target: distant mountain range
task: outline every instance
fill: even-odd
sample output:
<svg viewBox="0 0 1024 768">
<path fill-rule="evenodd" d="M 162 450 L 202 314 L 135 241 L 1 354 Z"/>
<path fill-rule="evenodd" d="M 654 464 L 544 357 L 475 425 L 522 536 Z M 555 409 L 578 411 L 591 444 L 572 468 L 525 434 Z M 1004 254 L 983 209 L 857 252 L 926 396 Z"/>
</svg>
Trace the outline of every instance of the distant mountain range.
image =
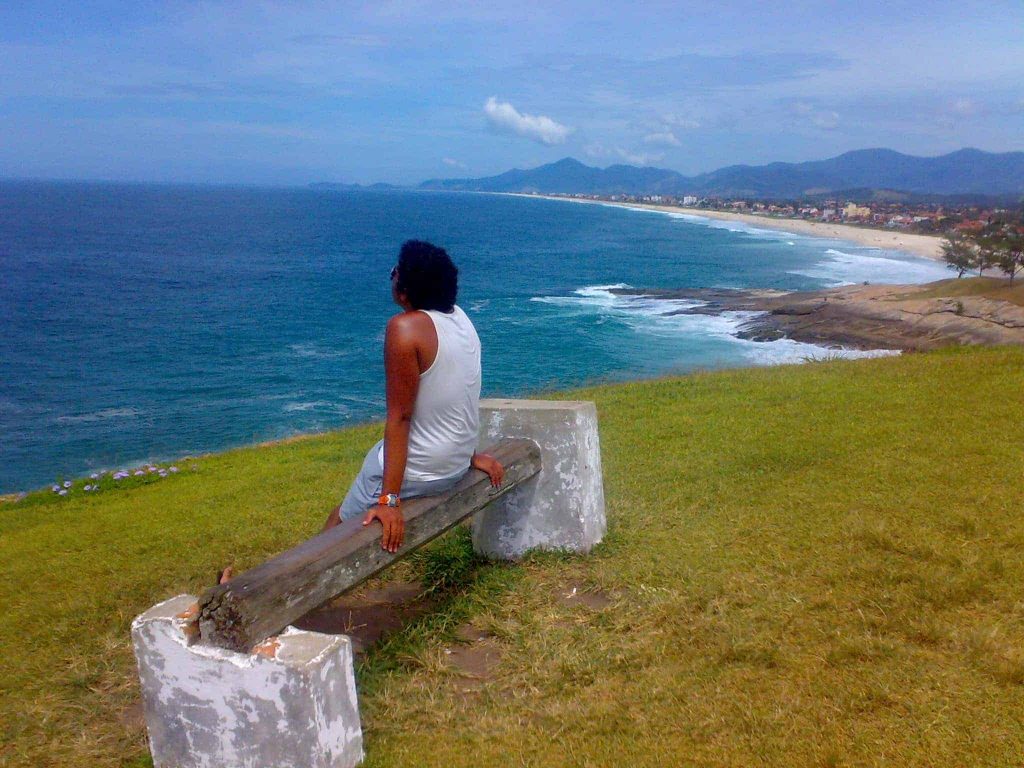
<svg viewBox="0 0 1024 768">
<path fill-rule="evenodd" d="M 762 166 L 737 165 L 690 177 L 672 170 L 628 165 L 613 165 L 603 169 L 588 166 L 570 157 L 529 170 L 514 169 L 495 176 L 471 179 L 433 179 L 420 184 L 419 189 L 578 194 L 659 194 L 790 199 L 856 192 L 856 197 L 945 196 L 981 196 L 1013 198 L 1024 197 L 1024 152 L 990 153 L 975 149 L 964 149 L 937 157 L 916 157 L 885 149 L 855 150 L 827 160 L 796 163 L 773 163 Z"/>
</svg>

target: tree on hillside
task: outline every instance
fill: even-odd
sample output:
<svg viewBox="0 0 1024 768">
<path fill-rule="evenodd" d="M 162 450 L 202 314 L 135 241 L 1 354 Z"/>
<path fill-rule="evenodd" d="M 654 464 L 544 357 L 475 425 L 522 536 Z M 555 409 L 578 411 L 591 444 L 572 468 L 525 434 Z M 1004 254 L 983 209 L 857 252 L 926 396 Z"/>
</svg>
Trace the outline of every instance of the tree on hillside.
<svg viewBox="0 0 1024 768">
<path fill-rule="evenodd" d="M 1024 234 L 1010 232 L 1002 236 L 995 245 L 995 264 L 1009 277 L 1011 284 L 1018 271 L 1024 269 Z"/>
<path fill-rule="evenodd" d="M 989 269 L 997 264 L 999 256 L 999 249 L 1000 237 L 998 234 L 986 233 L 975 239 L 974 244 L 975 259 L 973 266 L 978 267 L 978 275 L 982 276 L 985 269 Z"/>
<path fill-rule="evenodd" d="M 967 271 L 977 266 L 977 256 L 978 248 L 972 241 L 959 232 L 953 231 L 948 235 L 947 239 L 941 246 L 944 258 L 948 267 L 957 271 L 959 279 Z"/>
</svg>

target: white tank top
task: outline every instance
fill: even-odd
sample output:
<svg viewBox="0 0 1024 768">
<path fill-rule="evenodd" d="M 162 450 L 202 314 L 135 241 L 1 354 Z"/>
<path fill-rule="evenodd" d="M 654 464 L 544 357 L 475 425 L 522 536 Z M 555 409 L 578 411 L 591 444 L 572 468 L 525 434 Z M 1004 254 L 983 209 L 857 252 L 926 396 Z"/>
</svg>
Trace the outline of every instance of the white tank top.
<svg viewBox="0 0 1024 768">
<path fill-rule="evenodd" d="M 437 335 L 438 345 L 435 359 L 429 368 L 420 374 L 419 386 L 410 427 L 408 451 L 405 479 L 426 481 L 452 478 L 465 472 L 477 447 L 479 420 L 479 402 L 481 383 L 481 350 L 478 335 L 468 316 L 456 305 L 451 313 L 420 309 L 432 319 Z"/>
</svg>

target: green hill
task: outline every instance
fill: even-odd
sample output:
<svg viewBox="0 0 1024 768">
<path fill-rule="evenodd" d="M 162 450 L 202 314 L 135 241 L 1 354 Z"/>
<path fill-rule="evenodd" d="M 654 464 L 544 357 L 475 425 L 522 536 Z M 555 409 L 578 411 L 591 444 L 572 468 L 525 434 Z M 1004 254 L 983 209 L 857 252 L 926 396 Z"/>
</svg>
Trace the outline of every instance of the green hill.
<svg viewBox="0 0 1024 768">
<path fill-rule="evenodd" d="M 969 349 L 882 359 L 742 370 L 596 388 L 564 395 L 598 402 L 610 528 L 607 539 L 590 558 L 538 556 L 521 565 L 473 565 L 459 533 L 394 572 L 390 579 L 456 577 L 429 611 L 369 654 L 357 670 L 369 766 L 618 765 L 1005 765 L 1018 763 L 1024 751 L 1024 526 L 1023 439 L 1024 349 Z M 132 712 L 138 694 L 127 629 L 133 616 L 168 595 L 201 590 L 227 559 L 244 568 L 316 531 L 380 427 L 367 427 L 199 458 L 169 477 L 59 496 L 48 490 L 0 507 L 0 614 L 5 632 L 0 663 L 0 765 L 148 766 L 143 732 Z M 473 642 L 486 643 L 491 657 L 474 672 L 457 663 Z"/>
</svg>

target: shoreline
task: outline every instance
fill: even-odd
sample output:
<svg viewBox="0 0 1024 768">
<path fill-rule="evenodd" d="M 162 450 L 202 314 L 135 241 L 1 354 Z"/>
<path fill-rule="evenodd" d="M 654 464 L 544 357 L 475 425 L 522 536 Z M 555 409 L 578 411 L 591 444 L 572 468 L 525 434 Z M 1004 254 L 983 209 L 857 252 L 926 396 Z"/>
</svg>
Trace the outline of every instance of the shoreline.
<svg viewBox="0 0 1024 768">
<path fill-rule="evenodd" d="M 801 219 L 779 218 L 755 214 L 721 211 L 643 203 L 633 203 L 577 198 L 552 195 L 536 195 L 521 193 L 498 193 L 520 197 L 603 205 L 688 215 L 718 220 L 734 221 L 755 226 L 787 232 L 798 235 L 845 240 L 859 245 L 886 250 L 895 250 L 937 261 L 942 261 L 941 243 L 945 239 L 938 236 L 917 234 L 853 226 L 848 224 L 806 221 Z"/>
</svg>

